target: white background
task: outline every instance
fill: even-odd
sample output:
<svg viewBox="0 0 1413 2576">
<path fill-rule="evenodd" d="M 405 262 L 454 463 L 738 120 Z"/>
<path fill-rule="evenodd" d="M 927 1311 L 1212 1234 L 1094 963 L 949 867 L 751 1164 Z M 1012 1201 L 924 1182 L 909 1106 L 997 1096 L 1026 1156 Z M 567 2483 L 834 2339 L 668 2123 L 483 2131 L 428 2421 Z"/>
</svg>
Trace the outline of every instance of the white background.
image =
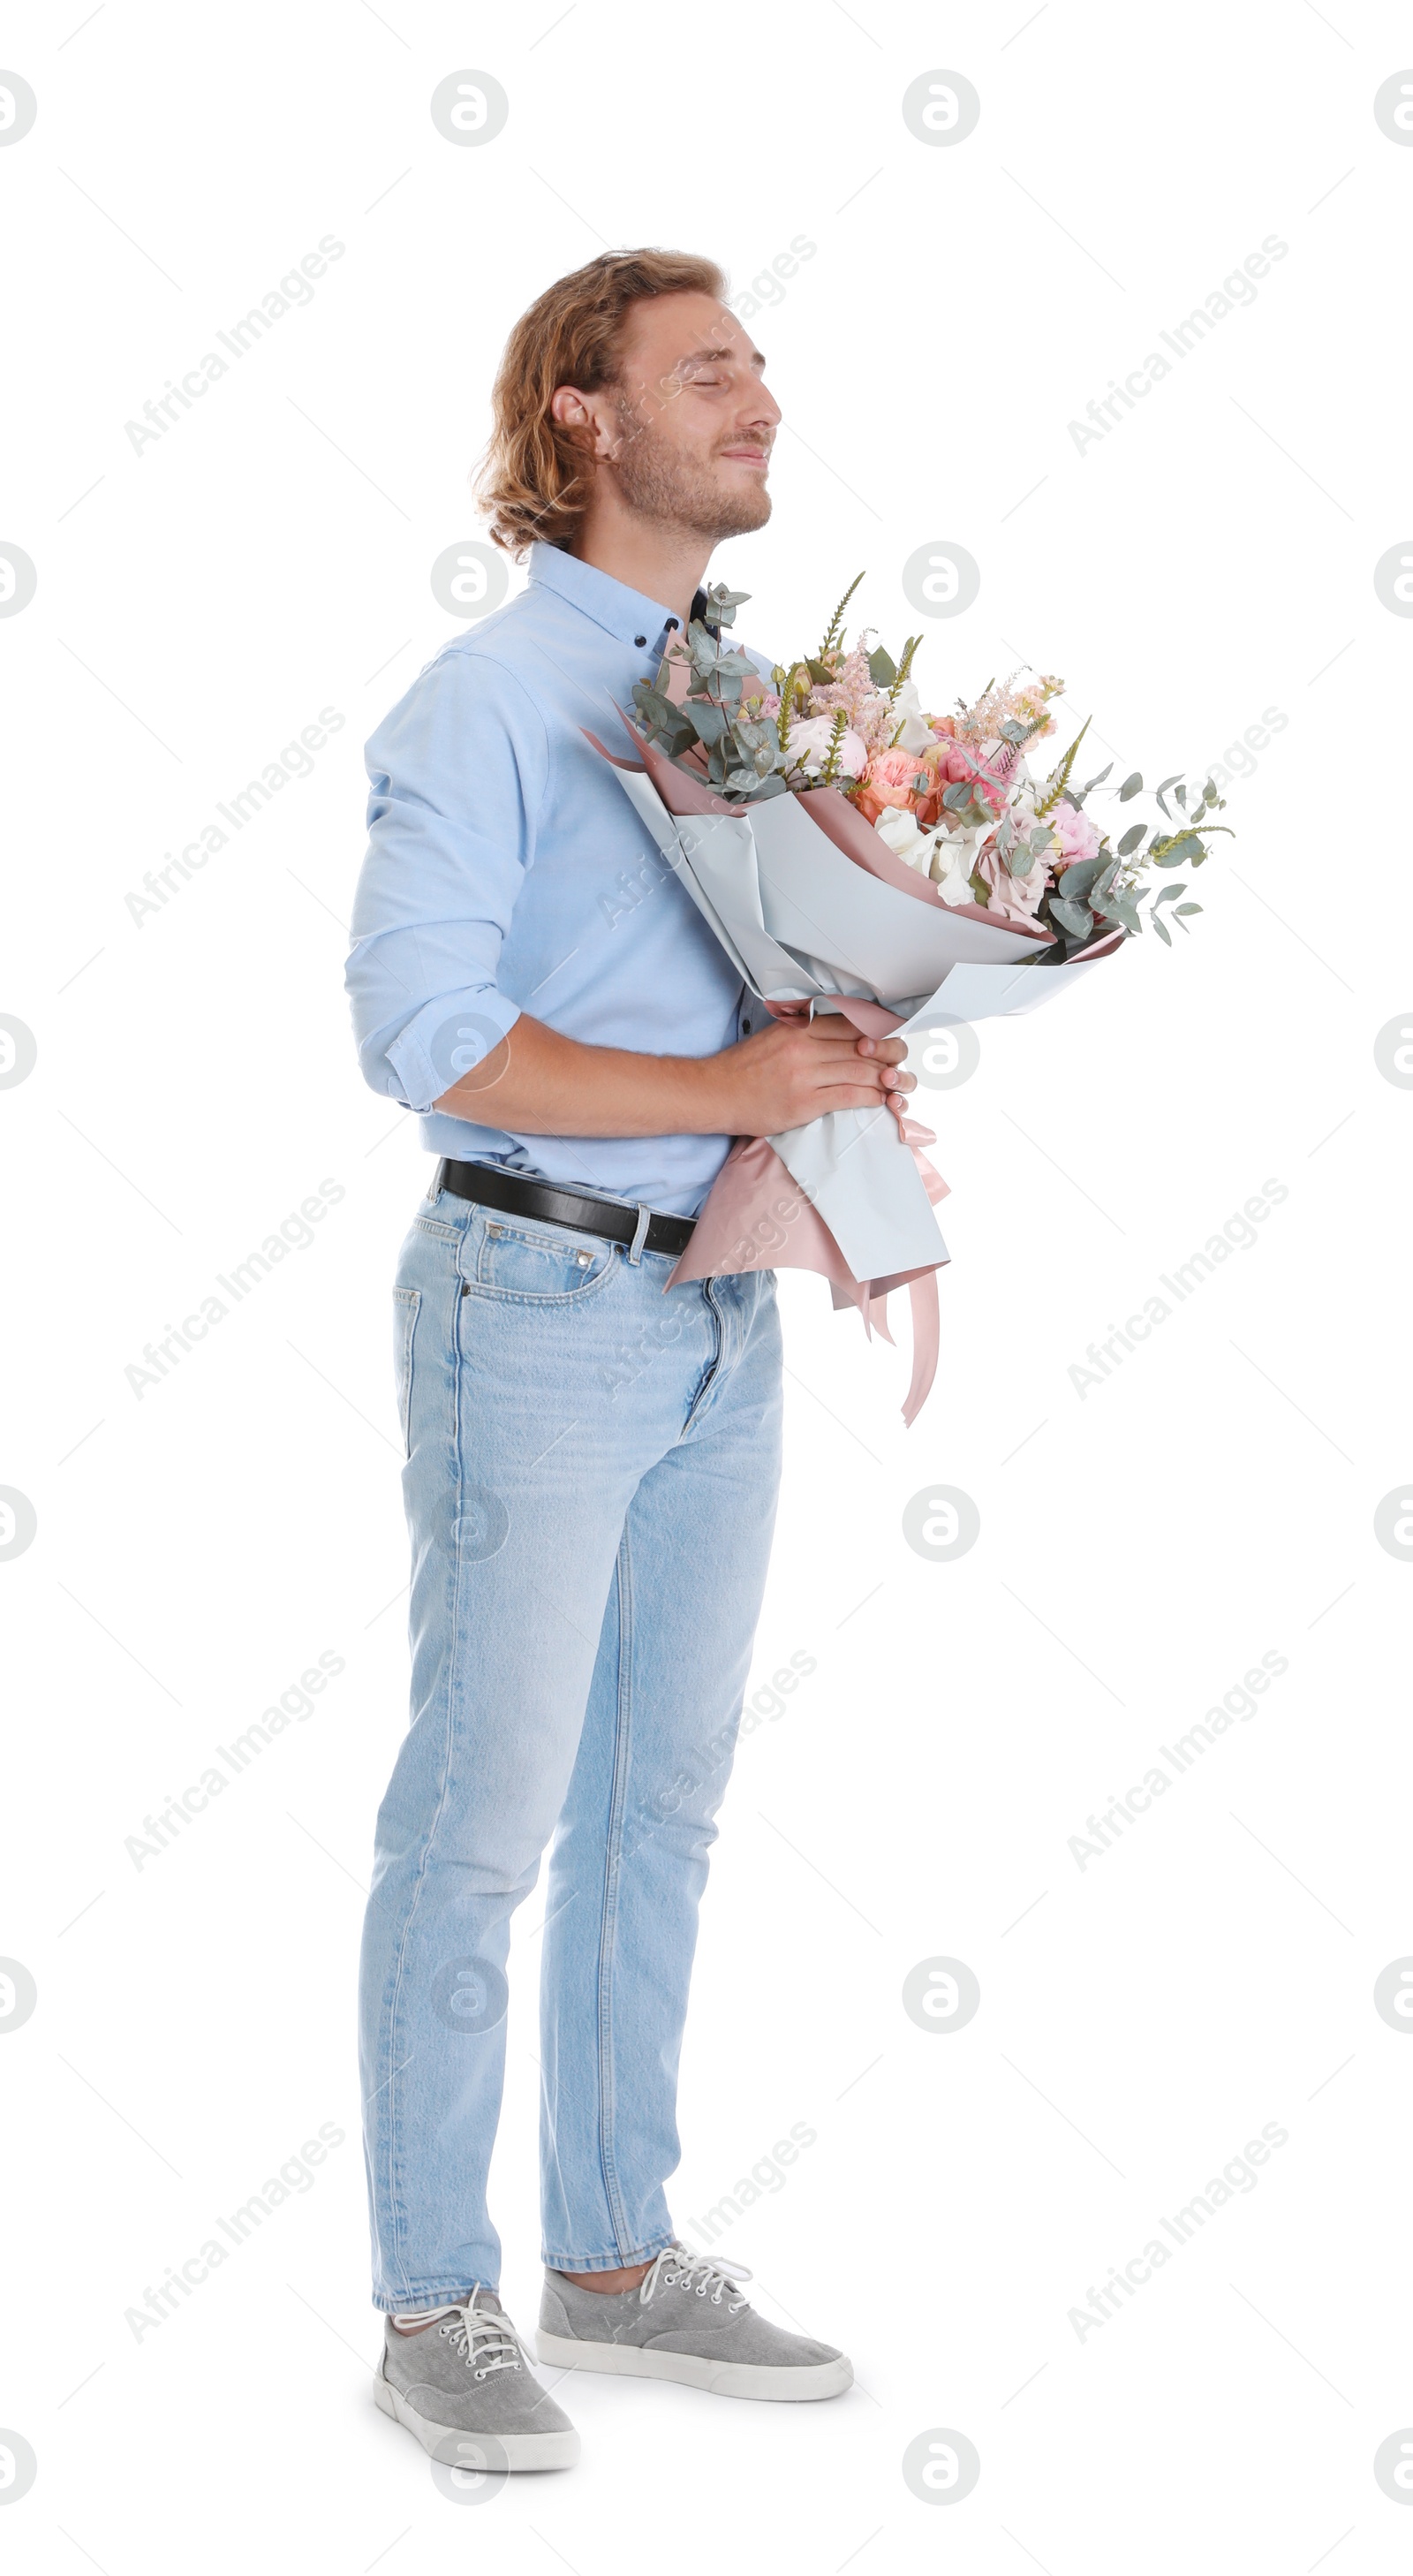
<svg viewBox="0 0 1413 2576">
<path fill-rule="evenodd" d="M 0 626 L 7 711 L 5 1010 L 35 1033 L 37 1067 L 0 1097 L 9 1219 L 2 1482 L 33 1502 L 35 1542 L 0 1566 L 9 1649 L 4 1950 L 37 1980 L 38 2008 L 4 2033 L 11 2291 L 0 2412 L 39 2463 L 3 2527 L 17 2569 L 407 2569 L 486 2550 L 517 2571 L 645 2567 L 982 2571 L 1407 2566 L 1413 2518 L 1373 2477 L 1375 2447 L 1412 2420 L 1405 2215 L 1412 2045 L 1373 2009 L 1375 1975 L 1413 1948 L 1407 1885 L 1406 1564 L 1375 1540 L 1374 1510 L 1408 1472 L 1404 1179 L 1411 1096 L 1376 1067 L 1375 1036 L 1410 1005 L 1398 737 L 1413 631 L 1375 595 L 1374 564 L 1409 534 L 1400 296 L 1413 156 L 1377 128 L 1373 94 L 1411 58 L 1402 12 L 1314 5 L 762 11 L 488 8 L 251 0 L 239 11 L 10 8 L 0 55 L 38 95 L 34 131 L 1 153 L 11 386 L 2 538 L 38 567 L 34 601 Z M 757 328 L 785 414 L 769 529 L 722 551 L 748 641 L 805 649 L 860 564 L 859 611 L 897 645 L 908 556 L 953 541 L 982 567 L 975 606 L 929 623 L 918 671 L 935 706 L 1026 660 L 1060 671 L 1122 773 L 1216 760 L 1272 707 L 1286 719 L 1233 788 L 1191 939 L 1140 943 L 1044 1014 L 982 1031 L 980 1070 L 931 1106 L 949 1199 L 940 1385 L 911 1434 L 897 1416 L 907 1365 L 787 1274 L 788 1473 L 754 1688 L 797 1652 L 818 1668 L 741 1746 L 706 1904 L 684 2071 L 679 2224 L 714 2206 L 800 2122 L 816 2139 L 716 2240 L 755 2270 L 764 2307 L 850 2349 L 859 2386 L 836 2405 L 777 2409 L 607 2381 L 571 2391 L 583 2466 L 459 2507 L 373 2403 L 352 1986 L 374 1811 L 405 1720 L 404 1574 L 387 1289 L 426 1172 L 413 1123 L 359 1085 L 341 983 L 371 727 L 450 632 L 429 566 L 478 529 L 466 487 L 506 330 L 541 287 L 603 246 L 654 241 L 716 253 L 739 293 L 799 233 L 818 247 Z M 507 2111 L 493 2178 L 513 2315 L 535 2321 L 535 1898 L 517 1923 Z M 301 779 L 139 927 L 123 899 L 327 706 L 345 723 Z M 123 429 L 326 234 L 346 245 L 312 297 L 140 454 Z M 345 1195 L 300 1249 L 139 1400 L 124 1370 L 327 1177 Z M 172 1846 L 136 1869 L 124 1842 L 325 1651 L 346 1670 Z M 1289 246 L 1256 295 L 1082 454 L 1067 429 L 1270 234 Z M 1289 1669 L 1106 1854 L 1081 1869 L 1069 1840 L 1269 1652 Z M 345 2140 L 239 2252 L 139 2341 L 124 2316 L 326 2122 Z M 1148 1341 L 1081 1397 L 1068 1371 L 1270 1178 L 1289 1195 Z M 1069 2316 L 1269 2123 L 1287 2141 L 1119 2311 L 1081 2337 Z M 459 149 L 430 120 L 434 84 L 462 67 L 493 73 L 511 102 L 503 134 Z M 966 74 L 983 109 L 965 142 L 930 146 L 903 124 L 904 88 L 936 67 Z M 980 1541 L 953 1563 L 908 1548 L 902 1513 L 932 1479 L 976 1500 Z M 900 2000 L 907 1972 L 939 1955 L 971 1966 L 982 2003 L 966 2029 L 919 2028 Z M 904 2481 L 906 2446 L 941 2428 L 976 2445 L 975 2491 L 941 2508 Z"/>
</svg>

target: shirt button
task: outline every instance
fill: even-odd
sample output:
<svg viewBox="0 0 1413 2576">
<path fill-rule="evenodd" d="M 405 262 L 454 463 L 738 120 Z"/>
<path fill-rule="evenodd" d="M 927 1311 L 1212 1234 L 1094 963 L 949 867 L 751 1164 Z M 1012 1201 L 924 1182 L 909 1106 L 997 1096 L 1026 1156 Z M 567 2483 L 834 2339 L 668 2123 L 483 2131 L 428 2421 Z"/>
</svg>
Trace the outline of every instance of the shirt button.
<svg viewBox="0 0 1413 2576">
<path fill-rule="evenodd" d="M 635 645 L 640 648 L 646 645 L 647 639 L 645 635 L 639 635 L 634 638 Z"/>
</svg>

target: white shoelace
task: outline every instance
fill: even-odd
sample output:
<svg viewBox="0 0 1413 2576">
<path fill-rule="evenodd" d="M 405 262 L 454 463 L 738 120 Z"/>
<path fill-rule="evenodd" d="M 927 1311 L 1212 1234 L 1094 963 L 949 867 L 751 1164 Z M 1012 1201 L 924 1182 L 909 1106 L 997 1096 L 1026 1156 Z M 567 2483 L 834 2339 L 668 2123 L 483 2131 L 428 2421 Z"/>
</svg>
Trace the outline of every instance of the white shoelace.
<svg viewBox="0 0 1413 2576">
<path fill-rule="evenodd" d="M 680 2283 L 719 2305 L 726 2293 L 734 2292 L 753 2276 L 748 2266 L 695 2255 L 680 2243 L 666 2248 L 651 2265 L 639 2289 L 640 2303 L 648 2305 L 659 2286 L 671 2287 Z M 728 2301 L 729 2314 L 735 2315 L 748 2304 L 744 2297 Z"/>
<path fill-rule="evenodd" d="M 502 2312 L 478 2307 L 479 2291 L 473 2291 L 470 2301 L 432 2314 L 445 2317 L 438 2330 L 461 2360 L 474 2368 L 478 2380 L 499 2369 L 518 2367 L 524 2355 L 511 2320 Z"/>
</svg>

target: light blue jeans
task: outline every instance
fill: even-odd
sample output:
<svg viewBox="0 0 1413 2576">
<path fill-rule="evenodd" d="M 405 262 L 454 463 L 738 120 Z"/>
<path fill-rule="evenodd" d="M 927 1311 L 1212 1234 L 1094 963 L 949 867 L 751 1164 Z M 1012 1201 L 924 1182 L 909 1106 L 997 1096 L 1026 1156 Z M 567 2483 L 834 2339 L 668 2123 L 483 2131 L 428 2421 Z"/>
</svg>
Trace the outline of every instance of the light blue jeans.
<svg viewBox="0 0 1413 2576">
<path fill-rule="evenodd" d="M 379 1816 L 361 1971 L 361 2055 L 376 2305 L 408 2312 L 498 2284 L 500 2246 L 486 2209 L 486 2179 L 502 2095 L 510 1916 L 534 1886 L 551 1835 L 541 1966 L 543 2259 L 583 2273 L 647 2260 L 673 2240 L 663 2184 L 679 2160 L 674 2097 L 700 1897 L 736 1736 L 773 1528 L 779 1470 L 780 1342 L 773 1274 L 742 1274 L 663 1291 L 672 1259 L 483 1209 L 445 1192 L 424 1202 L 405 1240 L 393 1298 L 411 1546 L 411 1720 Z"/>
</svg>

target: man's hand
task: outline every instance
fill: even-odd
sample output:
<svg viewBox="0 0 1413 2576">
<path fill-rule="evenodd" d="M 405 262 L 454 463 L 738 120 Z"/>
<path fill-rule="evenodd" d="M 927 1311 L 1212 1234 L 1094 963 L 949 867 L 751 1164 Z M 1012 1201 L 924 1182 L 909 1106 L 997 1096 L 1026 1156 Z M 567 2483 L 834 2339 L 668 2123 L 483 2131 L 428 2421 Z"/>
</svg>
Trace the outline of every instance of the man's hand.
<svg viewBox="0 0 1413 2576">
<path fill-rule="evenodd" d="M 916 1078 L 897 1071 L 906 1051 L 900 1040 L 859 1037 L 843 1015 L 830 1013 L 812 1020 L 782 1020 L 708 1058 L 647 1055 L 572 1041 L 523 1013 L 501 1043 L 433 1105 L 446 1114 L 515 1133 L 631 1137 L 693 1133 L 765 1136 L 794 1129 L 831 1110 L 887 1106 L 900 1112 Z"/>
<path fill-rule="evenodd" d="M 724 1105 L 720 1128 L 736 1136 L 767 1136 L 797 1128 L 830 1111 L 887 1106 L 903 1110 L 905 1095 L 915 1087 L 915 1076 L 895 1071 L 907 1052 L 901 1040 L 861 1038 L 842 1014 L 826 1014 L 811 1020 L 781 1020 L 707 1062 L 722 1087 Z"/>
</svg>

